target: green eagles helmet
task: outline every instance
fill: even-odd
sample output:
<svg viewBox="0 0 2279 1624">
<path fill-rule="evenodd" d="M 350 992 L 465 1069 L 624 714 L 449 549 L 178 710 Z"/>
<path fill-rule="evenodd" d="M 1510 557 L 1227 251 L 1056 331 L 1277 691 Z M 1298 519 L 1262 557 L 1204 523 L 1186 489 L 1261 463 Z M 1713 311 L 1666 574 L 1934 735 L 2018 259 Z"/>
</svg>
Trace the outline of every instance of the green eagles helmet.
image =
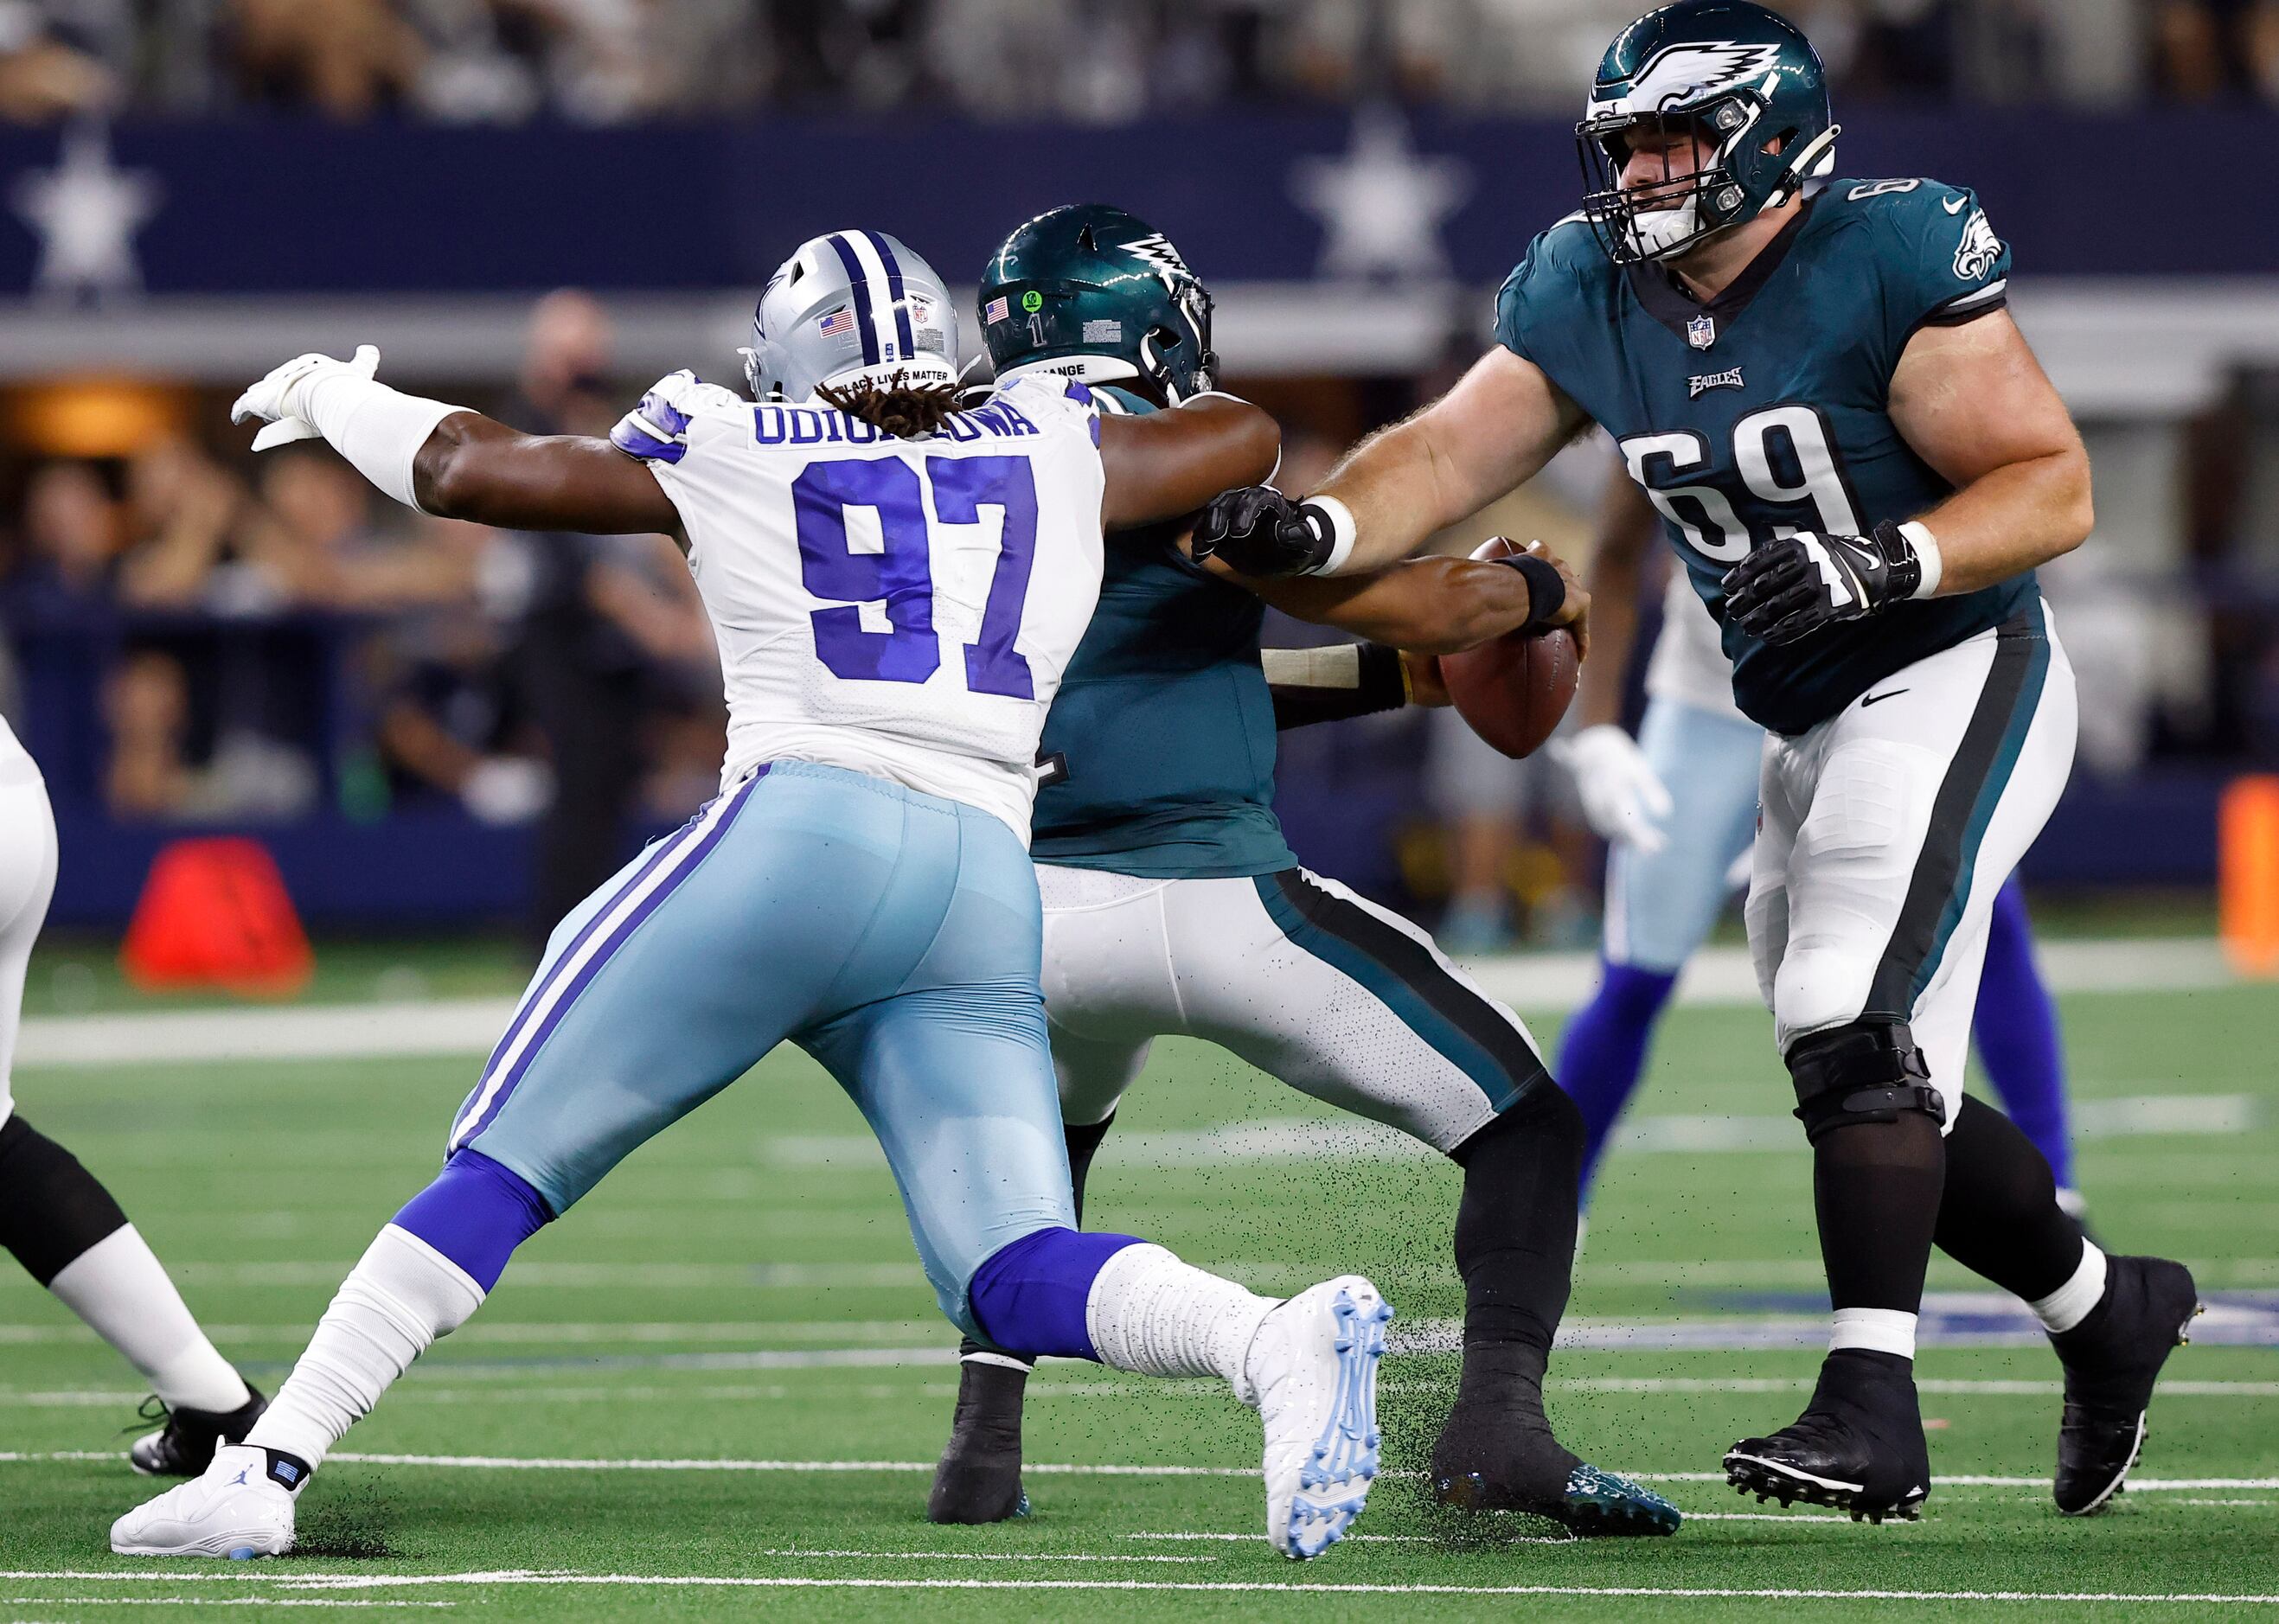
<svg viewBox="0 0 2279 1624">
<path fill-rule="evenodd" d="M 1138 218 L 1105 204 L 1056 207 L 1018 227 L 992 256 L 978 295 L 983 334 L 1000 379 L 1036 370 L 1063 372 L 1091 383 L 1127 382 L 1160 404 L 1171 405 L 1215 387 L 1218 359 L 1211 349 L 1211 297 L 1167 238 Z"/>
<path fill-rule="evenodd" d="M 1577 137 L 1585 175 L 1584 211 L 1607 253 L 1619 264 L 1664 259 L 1788 200 L 1811 179 L 1832 172 L 1836 136 L 1823 67 L 1812 44 L 1796 27 L 1766 7 L 1742 0 L 1677 0 L 1638 18 L 1615 37 L 1601 61 Z M 1631 134 L 1642 126 L 1694 134 L 1706 157 L 1700 168 L 1625 189 L 1619 181 L 1631 152 Z"/>
</svg>

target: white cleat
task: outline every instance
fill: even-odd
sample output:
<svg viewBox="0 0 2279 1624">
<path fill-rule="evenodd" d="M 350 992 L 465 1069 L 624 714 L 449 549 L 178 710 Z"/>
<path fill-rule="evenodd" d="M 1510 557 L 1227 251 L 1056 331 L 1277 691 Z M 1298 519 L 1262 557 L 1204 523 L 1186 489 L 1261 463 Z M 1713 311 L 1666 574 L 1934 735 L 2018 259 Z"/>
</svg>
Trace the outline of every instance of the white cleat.
<svg viewBox="0 0 2279 1624">
<path fill-rule="evenodd" d="M 295 1494 L 270 1477 L 265 1451 L 244 1444 L 219 1448 L 205 1474 L 167 1490 L 121 1516 L 111 1525 L 111 1547 L 117 1554 L 146 1556 L 198 1556 L 242 1559 L 284 1554 L 291 1550 L 295 1537 Z"/>
<path fill-rule="evenodd" d="M 1347 1275 L 1315 1286 L 1272 1309 L 1262 1323 L 1246 1356 L 1245 1374 L 1263 1421 L 1268 1538 L 1276 1548 L 1293 1559 L 1311 1559 L 1341 1539 L 1362 1512 L 1380 1461 L 1380 1437 L 1376 1417 L 1377 1379 L 1393 1311 L 1369 1280 Z"/>
</svg>

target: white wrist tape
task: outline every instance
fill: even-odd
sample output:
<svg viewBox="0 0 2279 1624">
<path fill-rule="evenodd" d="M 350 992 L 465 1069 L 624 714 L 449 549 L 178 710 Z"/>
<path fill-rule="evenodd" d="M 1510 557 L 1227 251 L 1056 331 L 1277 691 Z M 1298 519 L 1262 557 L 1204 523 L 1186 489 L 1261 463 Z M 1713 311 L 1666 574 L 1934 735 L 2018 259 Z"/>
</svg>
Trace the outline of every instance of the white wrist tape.
<svg viewBox="0 0 2279 1624">
<path fill-rule="evenodd" d="M 1912 544 L 1922 564 L 1921 580 L 1912 597 L 1918 599 L 1928 599 L 1936 595 L 1943 576 L 1943 560 L 1936 538 L 1927 526 L 1916 521 L 1907 521 L 1898 526 L 1900 532 Z"/>
<path fill-rule="evenodd" d="M 1270 685 L 1286 688 L 1356 689 L 1362 683 L 1361 645 L 1356 643 L 1308 648 L 1265 648 L 1261 650 L 1262 669 Z"/>
<path fill-rule="evenodd" d="M 413 464 L 418 453 L 441 421 L 450 415 L 471 409 L 404 394 L 388 386 L 346 372 L 326 372 L 299 389 L 298 413 L 317 428 L 334 448 L 380 490 L 406 506 L 420 509 L 414 492 Z"/>
<path fill-rule="evenodd" d="M 1329 527 L 1332 543 L 1331 553 L 1324 562 L 1308 573 L 1323 576 L 1337 574 L 1353 553 L 1357 538 L 1357 524 L 1349 509 L 1339 499 L 1323 494 L 1307 498 L 1301 506 L 1317 510 Z"/>
</svg>

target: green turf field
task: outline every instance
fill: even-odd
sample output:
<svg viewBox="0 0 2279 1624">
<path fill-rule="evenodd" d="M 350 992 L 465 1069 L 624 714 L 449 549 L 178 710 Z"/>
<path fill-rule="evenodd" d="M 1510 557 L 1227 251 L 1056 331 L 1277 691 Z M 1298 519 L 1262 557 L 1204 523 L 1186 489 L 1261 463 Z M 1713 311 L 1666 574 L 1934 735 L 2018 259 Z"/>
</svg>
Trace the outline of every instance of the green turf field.
<svg viewBox="0 0 2279 1624">
<path fill-rule="evenodd" d="M 2045 1501 L 2057 1406 L 2054 1361 L 2036 1345 L 1930 1347 L 1920 1361 L 1939 1482 L 1922 1524 L 1877 1528 L 1743 1502 L 1706 1475 L 1734 1437 L 1792 1418 L 1818 1360 L 1807 1347 L 1736 1348 L 1746 1329 L 1779 1342 L 1810 1314 L 1816 1276 L 1801 1138 L 1779 1128 L 1785 1092 L 1760 1013 L 1733 1007 L 1676 1012 L 1643 1105 L 1651 1148 L 1617 1153 L 1597 1202 L 1569 1325 L 1592 1344 L 1555 1361 L 1552 1410 L 1569 1444 L 1606 1466 L 1653 1475 L 1696 1520 L 1667 1542 L 1555 1543 L 1540 1526 L 1451 1529 L 1423 1508 L 1413 1478 L 1384 1479 L 1354 1540 L 1301 1568 L 1263 1545 L 1252 1419 L 1209 1383 L 1151 1383 L 1074 1364 L 1047 1366 L 1030 1389 L 1031 1520 L 988 1530 L 935 1530 L 922 1520 L 926 1471 L 944 1434 L 955 1373 L 883 1168 L 850 1107 L 802 1057 L 783 1053 L 643 1153 L 517 1260 L 483 1314 L 427 1359 L 349 1439 L 337 1457 L 303 1501 L 303 1552 L 268 1564 L 136 1564 L 107 1552 L 108 1521 L 150 1490 L 116 1455 L 139 1393 L 127 1369 L 18 1272 L 0 1272 L 0 1620 L 97 1620 L 146 1604 L 266 1617 L 275 1606 L 477 1619 L 865 1615 L 954 1609 L 963 1617 L 1548 1617 L 1562 1619 L 2174 1617 L 2261 1613 L 2279 1604 L 2279 1355 L 2269 1346 L 2279 1252 L 2279 989 L 2071 996 L 2068 1042 L 2092 1125 L 2083 1176 L 2107 1242 L 2189 1259 L 2246 1345 L 2195 1344 L 2174 1361 L 2136 1490 L 2099 1519 L 2061 1521 Z M 426 1176 L 478 1060 L 19 1067 L 21 1108 L 111 1182 L 226 1351 L 273 1388 L 351 1259 Z M 1209 1048 L 1163 1044 L 1096 1169 L 1092 1214 L 1278 1292 L 1344 1268 L 1370 1272 L 1427 1346 L 1461 1306 L 1446 1247 L 1453 1170 L 1306 1121 L 1323 1114 Z M 1397 1353 L 1385 1367 L 1391 1467 L 1417 1465 L 1451 1384 L 1453 1355 Z M 429 974 L 441 991 L 495 992 L 487 967 L 444 954 Z M 1935 1291 L 1968 1291 L 1961 1273 L 1935 1264 Z M 1664 1331 L 1721 1345 L 1655 1348 Z M 1999 1305 L 1943 1297 L 1953 1316 Z"/>
</svg>

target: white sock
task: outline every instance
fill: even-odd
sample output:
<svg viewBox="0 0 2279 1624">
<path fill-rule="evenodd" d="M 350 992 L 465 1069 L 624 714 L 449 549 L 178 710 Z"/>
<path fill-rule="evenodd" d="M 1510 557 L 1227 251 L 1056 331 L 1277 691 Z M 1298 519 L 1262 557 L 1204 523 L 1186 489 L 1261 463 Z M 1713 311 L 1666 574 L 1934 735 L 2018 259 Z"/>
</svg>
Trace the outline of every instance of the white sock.
<svg viewBox="0 0 2279 1624">
<path fill-rule="evenodd" d="M 289 1377 L 245 1440 L 249 1444 L 286 1452 L 316 1467 L 349 1427 L 372 1409 L 382 1393 L 433 1342 L 463 1324 L 483 1302 L 486 1294 L 464 1270 L 415 1235 L 391 1223 L 383 1229 L 339 1290 Z"/>
<path fill-rule="evenodd" d="M 2106 1257 L 2097 1245 L 2084 1239 L 2081 1261 L 2071 1277 L 2054 1292 L 2029 1305 L 2045 1329 L 2053 1335 L 2076 1329 L 2104 1297 L 2107 1276 Z"/>
<path fill-rule="evenodd" d="M 168 1406 L 227 1413 L 243 1406 L 250 1396 L 241 1375 L 204 1336 L 155 1254 L 130 1222 L 85 1251 L 53 1277 L 49 1289 L 130 1362 Z"/>
<path fill-rule="evenodd" d="M 1830 1352 L 1850 1349 L 1873 1351 L 1892 1354 L 1912 1360 L 1915 1355 L 1918 1315 L 1909 1312 L 1868 1308 L 1845 1308 L 1834 1311 L 1830 1347 Z"/>
<path fill-rule="evenodd" d="M 1184 1262 L 1164 1247 L 1143 1243 L 1126 1247 L 1111 1256 L 1091 1286 L 1086 1305 L 1086 1330 L 1103 1364 L 1130 1372 L 1168 1376 L 1218 1375 L 1227 1380 L 1245 1404 L 1255 1404 L 1255 1397 L 1243 1368 L 1254 1333 L 1277 1302 Z"/>
</svg>

